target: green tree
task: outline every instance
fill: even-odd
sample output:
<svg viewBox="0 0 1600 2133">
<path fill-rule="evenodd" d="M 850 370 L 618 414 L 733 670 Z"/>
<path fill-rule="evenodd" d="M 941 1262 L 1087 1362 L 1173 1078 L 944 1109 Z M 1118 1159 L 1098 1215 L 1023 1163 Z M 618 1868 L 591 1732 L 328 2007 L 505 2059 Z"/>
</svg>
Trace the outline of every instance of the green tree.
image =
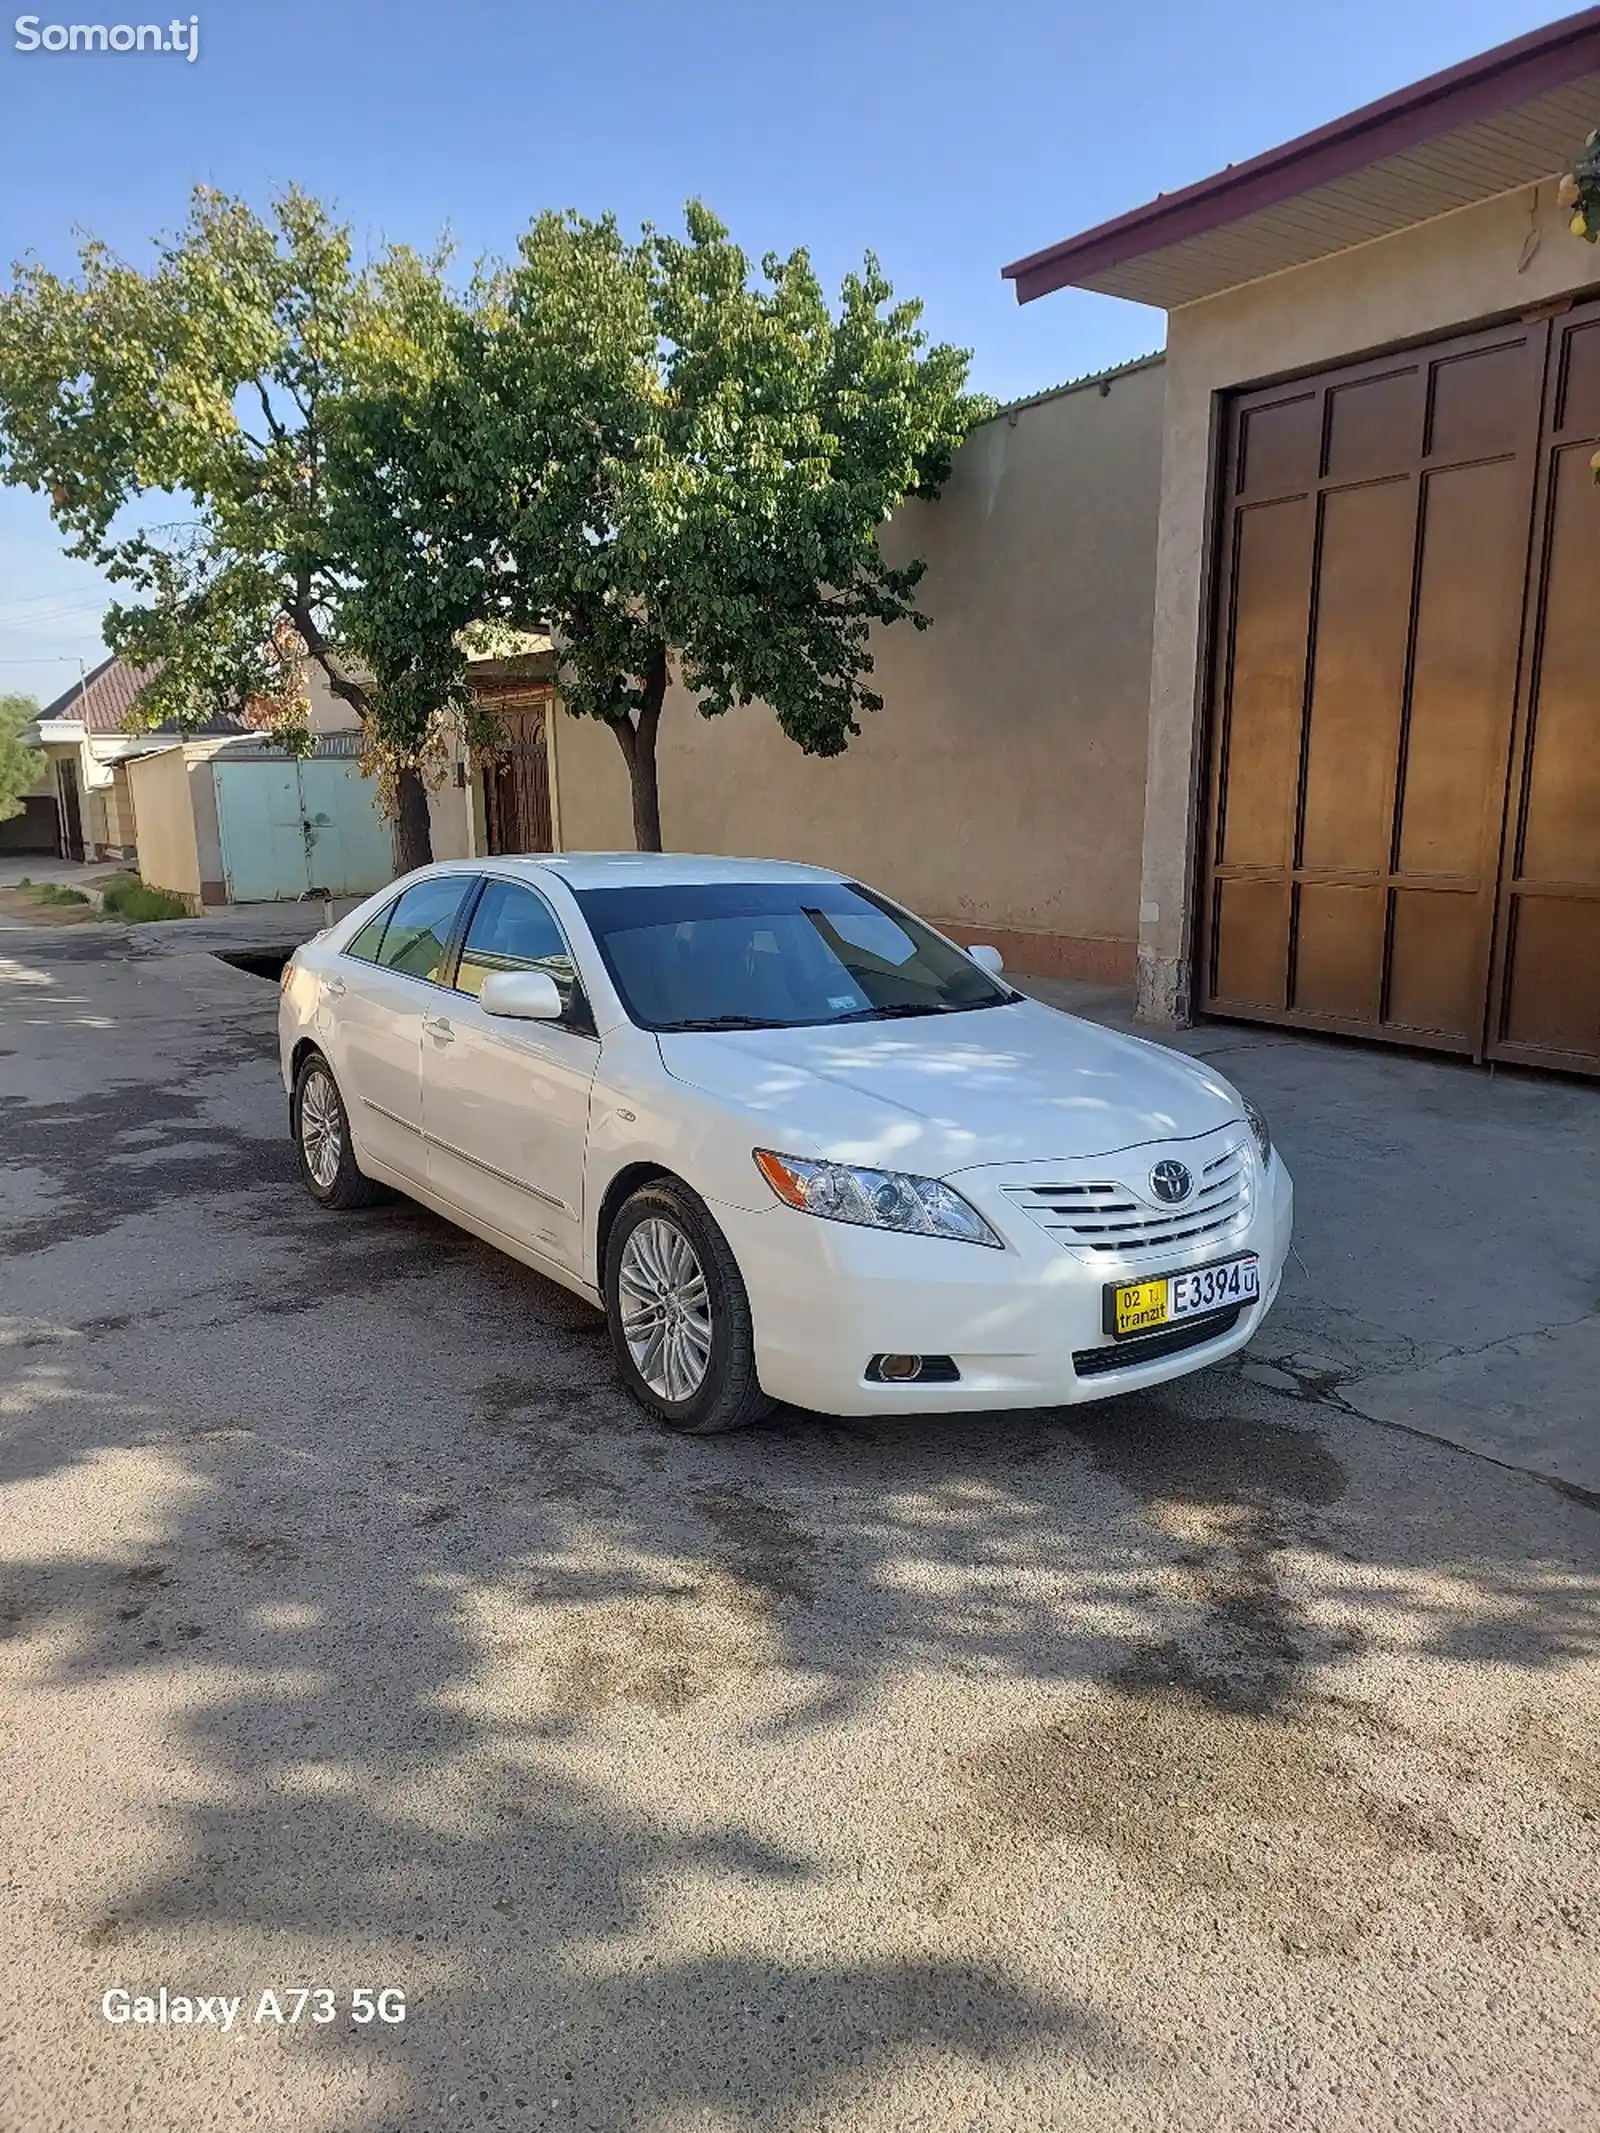
<svg viewBox="0 0 1600 2133">
<path fill-rule="evenodd" d="M 21 730 L 39 716 L 40 707 L 32 697 L 16 693 L 0 695 L 0 822 L 23 812 L 25 796 L 33 790 L 44 763 L 43 751 L 25 744 L 21 738 Z"/>
<path fill-rule="evenodd" d="M 404 665 L 391 646 L 357 643 L 345 614 L 357 577 L 336 531 L 349 518 L 330 491 L 327 468 L 332 438 L 372 362 L 387 381 L 409 360 L 430 384 L 428 336 L 450 312 L 442 261 L 393 248 L 365 269 L 353 265 L 349 233 L 298 190 L 285 192 L 264 219 L 243 204 L 202 188 L 181 233 L 160 243 L 148 272 L 120 262 L 97 241 L 84 245 L 76 278 L 21 264 L 0 300 L 0 479 L 46 493 L 69 552 L 98 564 L 125 597 L 109 610 L 105 639 L 114 650 L 158 669 L 136 708 L 146 723 L 194 724 L 221 707 L 246 709 L 295 751 L 309 746 L 304 669 L 313 662 L 360 721 L 409 866 L 431 856 L 424 780 L 438 753 L 439 676 L 453 673 L 450 641 L 461 622 L 437 588 L 423 620 L 407 617 Z M 412 529 L 393 523 L 363 530 L 365 552 L 406 544 Z"/>
<path fill-rule="evenodd" d="M 979 403 L 965 393 L 966 353 L 926 344 L 917 304 L 898 303 L 870 256 L 831 310 L 804 252 L 764 260 L 759 277 L 714 216 L 691 204 L 685 237 L 624 239 L 614 219 L 540 215 L 509 265 L 487 267 L 459 294 L 445 280 L 446 259 L 394 247 L 357 269 L 347 231 L 293 190 L 266 216 L 202 189 L 185 228 L 143 273 L 90 242 L 71 280 L 25 265 L 0 299 L 0 478 L 44 491 L 69 545 L 132 595 L 107 615 L 107 643 L 157 670 L 138 707 L 146 719 L 194 723 L 222 705 L 246 707 L 291 747 L 307 746 L 304 668 L 313 661 L 361 721 L 410 866 L 430 855 L 425 787 L 449 712 L 462 713 L 472 743 L 493 738 L 465 685 L 465 633 L 484 623 L 555 634 L 567 708 L 608 723 L 628 764 L 637 843 L 660 847 L 656 731 L 674 664 L 706 717 L 761 699 L 805 752 L 837 755 L 880 700 L 870 689 L 872 625 L 926 621 L 913 604 L 922 565 L 888 566 L 877 534 L 905 495 L 935 495 Z"/>
<path fill-rule="evenodd" d="M 350 514 L 338 544 L 356 559 L 358 635 L 388 643 L 412 672 L 428 670 L 425 647 L 403 643 L 408 615 L 425 627 L 441 586 L 450 615 L 470 587 L 485 619 L 554 633 L 566 709 L 607 722 L 627 763 L 637 846 L 660 849 L 656 732 L 673 667 L 707 718 L 761 700 L 805 753 L 836 756 L 882 700 L 870 689 L 872 625 L 928 623 L 913 603 L 922 563 L 891 567 L 878 546 L 881 526 L 907 495 L 936 496 L 964 432 L 989 406 L 966 393 L 967 352 L 926 343 L 917 303 L 897 302 L 871 255 L 831 309 L 805 252 L 764 259 L 759 274 L 708 210 L 691 203 L 683 239 L 646 230 L 630 243 L 613 220 L 545 213 L 530 226 L 511 265 L 482 273 L 452 316 L 438 315 L 435 364 L 397 361 L 383 386 L 351 401 L 335 452 L 338 492 Z M 382 534 L 393 523 L 427 529 L 410 548 Z"/>
</svg>

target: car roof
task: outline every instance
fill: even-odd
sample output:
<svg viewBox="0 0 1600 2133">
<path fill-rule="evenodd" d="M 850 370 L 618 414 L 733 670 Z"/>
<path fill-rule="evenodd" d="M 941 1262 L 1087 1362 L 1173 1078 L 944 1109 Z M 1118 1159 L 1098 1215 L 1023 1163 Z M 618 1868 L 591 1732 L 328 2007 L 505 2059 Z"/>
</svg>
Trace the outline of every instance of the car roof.
<svg viewBox="0 0 1600 2133">
<path fill-rule="evenodd" d="M 501 855 L 477 863 L 520 872 L 553 874 L 572 889 L 658 885 L 703 885 L 725 882 L 839 881 L 843 878 L 835 871 L 787 861 L 674 853 L 641 853 L 636 851 Z"/>
</svg>

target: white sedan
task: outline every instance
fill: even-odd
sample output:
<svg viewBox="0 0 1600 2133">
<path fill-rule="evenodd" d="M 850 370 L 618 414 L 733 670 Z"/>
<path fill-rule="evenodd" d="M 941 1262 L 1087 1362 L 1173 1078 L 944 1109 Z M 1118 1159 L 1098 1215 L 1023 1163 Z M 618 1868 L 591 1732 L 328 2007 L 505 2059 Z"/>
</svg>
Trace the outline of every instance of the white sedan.
<svg viewBox="0 0 1600 2133">
<path fill-rule="evenodd" d="M 322 1206 L 349 1209 L 395 1187 L 605 1309 L 622 1380 L 643 1405 L 675 1428 L 706 1433 L 754 1421 L 778 1399 L 841 1416 L 1073 1403 L 1149 1386 L 1215 1362 L 1247 1343 L 1275 1297 L 1292 1232 L 1292 1185 L 1259 1114 L 1207 1066 L 1048 1008 L 1006 985 L 994 950 L 963 950 L 884 897 L 836 873 L 795 864 L 621 853 L 449 862 L 412 873 L 297 951 L 282 974 L 280 1059 L 304 1181 Z"/>
</svg>

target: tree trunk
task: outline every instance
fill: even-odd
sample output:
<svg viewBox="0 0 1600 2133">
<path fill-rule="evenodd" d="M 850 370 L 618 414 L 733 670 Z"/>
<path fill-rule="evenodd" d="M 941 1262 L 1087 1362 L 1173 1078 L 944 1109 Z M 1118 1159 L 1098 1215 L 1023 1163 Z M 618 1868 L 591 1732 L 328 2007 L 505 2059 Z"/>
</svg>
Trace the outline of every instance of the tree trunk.
<svg viewBox="0 0 1600 2133">
<path fill-rule="evenodd" d="M 657 759 L 657 737 L 668 677 L 666 649 L 662 647 L 653 655 L 645 679 L 637 721 L 627 716 L 610 721 L 629 770 L 635 849 L 654 852 L 662 851 Z"/>
<path fill-rule="evenodd" d="M 658 852 L 662 849 L 655 735 L 651 730 L 648 746 L 639 744 L 640 737 L 636 734 L 636 746 L 629 764 L 633 826 L 636 850 Z"/>
<path fill-rule="evenodd" d="M 431 863 L 433 858 L 430 821 L 426 789 L 420 774 L 414 767 L 399 771 L 397 783 L 398 812 L 397 825 L 397 841 L 400 870 L 405 872 Z"/>
</svg>

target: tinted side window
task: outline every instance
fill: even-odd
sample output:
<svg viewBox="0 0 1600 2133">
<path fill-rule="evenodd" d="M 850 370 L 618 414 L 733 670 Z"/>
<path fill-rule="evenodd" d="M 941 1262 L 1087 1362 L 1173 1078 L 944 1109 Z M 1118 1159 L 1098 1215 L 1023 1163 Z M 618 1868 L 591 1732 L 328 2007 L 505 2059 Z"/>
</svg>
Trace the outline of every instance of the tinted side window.
<svg viewBox="0 0 1600 2133">
<path fill-rule="evenodd" d="M 539 970 L 555 979 L 565 1012 L 571 1012 L 578 983 L 576 969 L 557 920 L 541 896 L 528 888 L 503 880 L 489 879 L 476 908 L 464 944 L 455 981 L 457 989 L 477 996 L 488 976 L 497 972 Z"/>
<path fill-rule="evenodd" d="M 395 907 L 391 901 L 375 917 L 369 920 L 345 946 L 343 953 L 354 958 L 370 962 L 377 962 L 383 936 Z"/>
<path fill-rule="evenodd" d="M 472 883 L 469 875 L 449 875 L 426 880 L 406 889 L 396 901 L 376 959 L 382 965 L 402 973 L 438 983 L 442 981 L 448 947 L 460 907 Z"/>
</svg>

